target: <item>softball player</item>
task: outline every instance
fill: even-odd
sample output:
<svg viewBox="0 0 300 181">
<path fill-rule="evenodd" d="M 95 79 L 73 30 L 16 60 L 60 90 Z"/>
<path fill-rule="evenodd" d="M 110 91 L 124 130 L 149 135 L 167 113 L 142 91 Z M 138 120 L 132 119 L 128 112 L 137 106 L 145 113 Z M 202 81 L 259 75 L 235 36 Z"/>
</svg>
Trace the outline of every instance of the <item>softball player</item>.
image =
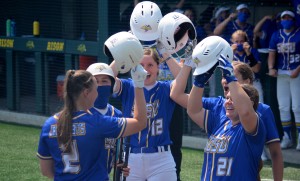
<svg viewBox="0 0 300 181">
<path fill-rule="evenodd" d="M 165 54 L 163 49 L 162 50 L 167 41 L 172 42 L 171 47 L 167 47 L 175 53 L 179 50 L 173 50 L 173 46 L 178 45 L 177 48 L 182 48 L 182 45 L 185 45 L 185 38 L 182 42 L 180 36 L 188 37 L 188 35 L 193 35 L 192 31 L 194 28 L 190 19 L 178 13 L 171 13 L 164 17 L 161 24 L 162 15 L 159 7 L 155 3 L 148 1 L 143 1 L 138 4 L 134 9 L 131 16 L 130 21 L 130 25 L 132 33 L 142 42 L 144 47 L 155 47 L 161 55 L 161 60 L 166 60 L 167 58 L 169 63 L 175 60 L 168 60 L 173 59 L 170 55 L 168 50 Z M 171 121 L 169 134 L 172 142 L 171 147 L 171 152 L 175 161 L 176 167 L 177 180 L 180 181 L 180 176 L 182 153 L 181 154 L 182 140 L 182 135 L 183 131 L 182 128 L 183 120 L 181 112 L 182 112 L 180 105 L 175 105 L 175 109 L 173 113 Z M 180 69 L 178 65 L 176 65 L 176 68 L 169 69 L 168 64 L 171 64 L 164 61 L 159 63 L 159 74 L 157 80 L 165 80 L 169 81 L 174 79 L 178 73 Z M 179 33 L 181 35 L 175 37 L 178 39 L 174 39 L 174 33 L 183 32 L 187 31 L 191 34 L 185 33 L 187 34 Z M 182 24 L 188 25 L 185 28 L 181 27 Z M 163 40 L 158 43 L 157 39 Z M 146 30 L 145 27 L 149 27 Z M 187 27 L 191 30 L 186 29 Z M 194 36 L 196 35 L 194 32 Z M 169 36 L 166 38 L 164 37 Z"/>
<path fill-rule="evenodd" d="M 172 115 L 174 109 L 175 103 L 170 97 L 171 81 L 156 81 L 158 73 L 159 60 L 158 55 L 154 49 L 145 49 L 143 59 L 141 60 L 141 64 L 147 72 L 147 76 L 145 83 L 144 93 L 147 104 L 147 117 L 148 119 L 146 128 L 137 134 L 131 136 L 130 143 L 130 153 L 128 165 L 130 165 L 130 174 L 127 178 L 128 181 L 135 180 L 146 180 L 150 181 L 159 180 L 176 180 L 176 174 L 175 163 L 170 150 L 170 144 L 172 144 L 169 134 L 169 128 Z M 132 116 L 133 106 L 134 100 L 133 83 L 131 79 L 116 79 L 115 93 L 117 93 L 117 97 L 122 101 L 123 113 L 126 116 Z M 115 62 L 110 65 L 114 71 Z"/>
<path fill-rule="evenodd" d="M 42 127 L 39 143 L 37 156 L 40 158 L 40 165 L 42 174 L 55 180 L 108 180 L 108 172 L 106 162 L 105 138 L 109 137 L 118 138 L 122 136 L 126 136 L 137 132 L 145 127 L 146 119 L 146 114 L 144 94 L 142 90 L 143 84 L 136 84 L 144 81 L 146 75 L 140 66 L 132 71 L 133 82 L 135 82 L 135 97 L 136 95 L 134 118 L 120 118 L 100 115 L 98 111 L 92 108 L 98 95 L 97 90 L 97 84 L 96 80 L 91 73 L 83 70 L 76 71 L 72 70 L 67 71 L 64 85 L 65 93 L 64 100 L 65 104 L 62 111 L 49 118 Z"/>
<path fill-rule="evenodd" d="M 113 106 L 108 103 L 108 102 L 113 90 L 113 86 L 115 81 L 114 75 L 112 70 L 107 64 L 103 63 L 95 63 L 90 65 L 87 69 L 96 79 L 97 80 L 98 88 L 97 87 L 98 96 L 94 104 L 94 108 L 100 113 L 103 115 L 114 117 L 122 117 L 122 112 Z M 105 148 L 107 151 L 106 157 L 107 159 L 107 167 L 108 173 L 109 175 L 114 164 L 114 160 L 116 152 L 116 145 L 119 140 L 118 140 L 114 138 L 105 138 Z"/>
<path fill-rule="evenodd" d="M 202 60 L 202 64 L 196 66 L 196 71 L 200 74 L 204 72 L 209 69 L 213 65 L 218 63 L 216 59 L 214 62 L 212 57 L 216 57 L 216 55 L 220 50 L 225 49 L 224 46 L 229 48 L 221 53 L 225 55 L 230 59 L 232 59 L 233 55 L 232 49 L 227 42 L 227 46 L 223 44 L 218 44 L 219 38 L 212 37 L 208 37 L 205 41 L 205 39 L 197 45 L 193 52 L 193 57 L 196 63 L 198 59 Z M 178 99 L 177 101 L 181 100 L 185 100 L 188 95 L 184 93 L 184 92 L 188 77 L 189 77 L 191 68 L 196 65 L 192 64 L 185 64 L 181 70 L 179 74 L 177 79 L 175 80 L 173 84 L 171 96 L 174 100 Z M 224 106 L 225 99 L 221 97 L 216 98 L 202 98 L 203 103 L 203 107 L 206 109 L 212 110 L 218 114 L 218 115 L 222 115 L 226 114 L 226 110 Z M 279 141 L 278 136 L 276 136 L 276 131 L 272 130 L 270 133 L 270 137 L 267 141 L 271 143 L 276 140 Z M 249 66 L 245 64 L 248 68 L 249 78 L 253 81 L 253 74 Z M 259 105 L 265 109 L 262 114 L 269 113 L 270 109 L 269 107 Z M 270 122 L 270 129 L 274 128 L 274 123 Z M 206 57 L 203 55 L 203 51 L 208 52 Z M 279 172 L 275 174 L 280 174 L 280 170 L 275 169 Z M 208 170 L 203 169 L 202 173 Z M 215 176 L 212 180 L 218 179 Z M 282 165 L 282 156 L 281 158 L 281 167 Z M 278 162 L 274 162 L 279 166 Z M 204 61 L 208 59 L 210 61 Z M 205 178 L 208 180 L 211 178 Z M 268 119 L 272 122 L 273 120 Z M 199 126 L 204 127 L 200 124 Z M 282 170 L 281 171 L 281 177 L 282 175 Z M 275 178 L 280 178 L 279 176 Z M 229 179 L 236 180 L 231 178 Z M 184 101 L 181 102 L 184 103 Z M 242 64 L 244 63 L 239 63 Z"/>
<path fill-rule="evenodd" d="M 263 95 L 262 85 L 261 85 L 259 72 L 261 67 L 261 61 L 259 57 L 259 53 L 258 53 L 257 49 L 250 46 L 248 36 L 245 31 L 240 30 L 236 30 L 232 35 L 231 40 L 232 44 L 231 46 L 233 50 L 234 54 L 234 56 L 233 60 L 243 62 L 249 64 L 255 76 L 255 79 L 253 83 L 254 87 L 258 90 L 259 94 L 259 102 L 264 102 Z"/>
<path fill-rule="evenodd" d="M 284 132 L 284 135 L 281 144 L 281 148 L 288 148 L 293 145 L 291 135 L 291 121 L 290 106 L 292 101 L 292 108 L 294 115 L 297 129 L 299 135 L 300 131 L 300 99 L 299 95 L 300 89 L 300 78 L 299 74 L 300 70 L 300 33 L 299 28 L 295 28 L 295 14 L 291 11 L 285 11 L 281 13 L 281 24 L 283 28 L 277 31 L 273 34 L 270 42 L 269 51 L 268 63 L 269 73 L 270 76 L 277 77 L 277 98 L 279 106 L 281 120 Z M 298 144 L 296 148 L 298 150 L 300 150 L 300 134 L 298 137 Z"/>
<path fill-rule="evenodd" d="M 225 180 L 256 180 L 258 176 L 258 168 L 261 154 L 263 149 L 265 136 L 265 129 L 262 121 L 255 111 L 258 105 L 258 94 L 255 88 L 249 85 L 244 85 L 240 86 L 236 81 L 231 64 L 227 61 L 225 57 L 221 57 L 219 66 L 222 70 L 228 83 L 228 85 L 230 92 L 227 94 L 225 104 L 218 106 L 216 110 L 207 110 L 203 108 L 202 101 L 198 98 L 202 99 L 204 85 L 208 80 L 214 70 L 215 66 L 205 73 L 196 75 L 193 88 L 191 90 L 188 102 L 188 113 L 191 118 L 195 122 L 208 133 L 209 140 L 205 148 L 204 161 L 202 169 L 202 173 L 201 180 L 216 180 L 220 179 Z M 241 163 L 243 166 L 244 173 L 239 172 Z M 217 110 L 221 110 L 225 107 L 225 112 Z"/>
</svg>

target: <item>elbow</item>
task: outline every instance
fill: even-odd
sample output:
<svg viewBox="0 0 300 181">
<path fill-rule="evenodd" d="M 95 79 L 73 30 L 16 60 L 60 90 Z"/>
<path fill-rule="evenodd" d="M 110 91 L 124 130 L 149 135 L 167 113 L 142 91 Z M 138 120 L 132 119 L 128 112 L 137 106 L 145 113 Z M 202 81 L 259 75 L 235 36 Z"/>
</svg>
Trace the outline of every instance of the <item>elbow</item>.
<svg viewBox="0 0 300 181">
<path fill-rule="evenodd" d="M 49 171 L 41 171 L 42 175 L 49 178 L 49 179 L 53 179 L 54 177 L 53 173 Z"/>
</svg>

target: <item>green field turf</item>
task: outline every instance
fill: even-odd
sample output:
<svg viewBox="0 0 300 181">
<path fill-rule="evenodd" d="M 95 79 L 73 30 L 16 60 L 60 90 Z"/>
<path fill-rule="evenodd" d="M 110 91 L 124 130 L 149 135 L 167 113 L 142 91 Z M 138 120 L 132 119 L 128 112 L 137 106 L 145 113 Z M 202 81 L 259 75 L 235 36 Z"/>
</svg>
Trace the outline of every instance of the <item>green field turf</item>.
<svg viewBox="0 0 300 181">
<path fill-rule="evenodd" d="M 17 125 L 0 122 L 0 162 L 1 160 L 0 169 L 0 180 L 10 181 L 21 180 L 35 181 L 44 180 L 49 180 L 42 176 L 39 169 L 39 163 L 36 154 L 39 136 L 40 132 L 40 128 Z M 181 173 L 183 181 L 198 181 L 201 172 L 201 168 L 203 160 L 203 151 L 185 148 L 183 148 L 183 154 L 182 171 Z M 284 180 L 300 180 L 300 165 L 290 164 L 285 163 L 284 174 Z M 261 173 L 261 179 L 272 179 L 271 162 L 266 162 L 263 169 Z M 242 165 L 241 168 L 242 171 Z"/>
</svg>

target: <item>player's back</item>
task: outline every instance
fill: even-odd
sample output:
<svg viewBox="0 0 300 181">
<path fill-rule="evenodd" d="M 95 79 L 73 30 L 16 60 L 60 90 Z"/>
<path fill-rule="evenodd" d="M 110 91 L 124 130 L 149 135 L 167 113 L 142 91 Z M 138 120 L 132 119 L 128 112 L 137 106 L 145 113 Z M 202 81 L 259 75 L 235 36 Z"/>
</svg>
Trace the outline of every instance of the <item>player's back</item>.
<svg viewBox="0 0 300 181">
<path fill-rule="evenodd" d="M 89 113 L 81 111 L 75 114 L 73 118 L 72 131 L 72 142 L 71 144 L 72 152 L 68 153 L 63 153 L 59 148 L 57 140 L 57 117 L 54 116 L 47 120 L 43 128 L 39 146 L 38 154 L 42 156 L 47 156 L 54 159 L 55 163 L 55 180 L 107 180 L 108 176 L 105 161 L 104 163 L 101 156 L 105 150 L 104 147 L 104 137 L 118 137 L 121 133 L 121 129 L 126 124 L 120 124 L 120 128 L 118 128 L 118 119 L 100 115 L 93 111 Z"/>
</svg>

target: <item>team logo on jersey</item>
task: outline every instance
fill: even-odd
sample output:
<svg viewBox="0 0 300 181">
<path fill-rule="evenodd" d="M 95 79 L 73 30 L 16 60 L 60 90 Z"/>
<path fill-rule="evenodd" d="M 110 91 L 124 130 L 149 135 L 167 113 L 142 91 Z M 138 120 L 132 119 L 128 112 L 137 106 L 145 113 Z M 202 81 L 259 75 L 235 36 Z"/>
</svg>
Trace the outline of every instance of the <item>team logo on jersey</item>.
<svg viewBox="0 0 300 181">
<path fill-rule="evenodd" d="M 277 46 L 278 53 L 294 53 L 296 51 L 296 47 L 295 42 L 291 42 L 287 43 L 278 43 Z"/>
<path fill-rule="evenodd" d="M 193 59 L 194 63 L 198 66 L 198 65 L 200 62 L 200 61 L 197 57 Z"/>
<path fill-rule="evenodd" d="M 144 25 L 140 28 L 146 32 L 153 29 L 152 28 L 150 25 L 149 25 Z"/>
<path fill-rule="evenodd" d="M 118 121 L 118 126 L 119 128 L 123 126 L 125 121 L 125 118 L 119 118 Z"/>
<path fill-rule="evenodd" d="M 231 137 L 229 136 L 218 136 L 212 135 L 210 136 L 205 148 L 205 152 L 216 153 L 226 153 L 226 152 L 228 149 L 229 142 Z"/>
</svg>

